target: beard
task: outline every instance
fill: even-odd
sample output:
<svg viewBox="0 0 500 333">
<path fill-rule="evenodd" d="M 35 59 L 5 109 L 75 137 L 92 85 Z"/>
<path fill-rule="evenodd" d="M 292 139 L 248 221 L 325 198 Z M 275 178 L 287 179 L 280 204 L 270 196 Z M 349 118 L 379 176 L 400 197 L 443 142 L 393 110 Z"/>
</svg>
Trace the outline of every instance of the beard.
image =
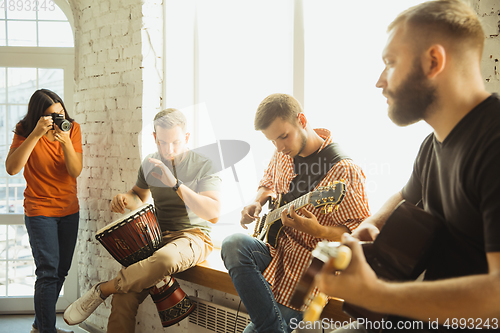
<svg viewBox="0 0 500 333">
<path fill-rule="evenodd" d="M 386 95 L 392 98 L 394 102 L 392 106 L 389 106 L 388 114 L 390 119 L 398 126 L 406 126 L 417 122 L 424 119 L 433 105 L 436 101 L 436 89 L 426 77 L 420 64 L 419 60 L 415 59 L 412 70 L 397 90 L 393 91 L 386 91 Z"/>
<path fill-rule="evenodd" d="M 307 137 L 305 133 L 301 132 L 299 132 L 301 137 L 301 145 L 298 152 L 294 157 L 300 155 L 304 148 L 305 148 L 307 141 Z"/>
</svg>

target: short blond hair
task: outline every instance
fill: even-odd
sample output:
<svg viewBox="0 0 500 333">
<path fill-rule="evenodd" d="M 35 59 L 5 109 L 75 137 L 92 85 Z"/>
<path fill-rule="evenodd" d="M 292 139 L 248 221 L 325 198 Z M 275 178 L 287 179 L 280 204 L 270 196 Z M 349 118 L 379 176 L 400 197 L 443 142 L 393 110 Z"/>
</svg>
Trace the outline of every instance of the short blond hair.
<svg viewBox="0 0 500 333">
<path fill-rule="evenodd" d="M 183 131 L 187 131 L 187 121 L 185 115 L 180 111 L 174 108 L 169 108 L 164 110 L 157 113 L 154 119 L 154 131 L 156 132 L 157 125 L 165 129 L 170 129 L 176 126 L 180 126 Z"/>
<path fill-rule="evenodd" d="M 437 40 L 435 39 L 446 41 L 455 48 L 467 47 L 468 49 L 473 48 L 482 53 L 484 45 L 485 35 L 476 13 L 471 7 L 462 1 L 458 0 L 437 0 L 433 1 L 428 1 L 410 8 L 399 14 L 398 16 L 388 27 L 388 32 L 405 23 L 409 29 L 408 36 L 415 37 L 415 46 L 421 50 Z"/>
<path fill-rule="evenodd" d="M 290 95 L 281 93 L 277 93 L 267 96 L 260 104 L 257 110 L 254 123 L 255 130 L 264 130 L 278 117 L 293 124 L 300 113 L 304 113 L 302 107 L 299 101 Z"/>
</svg>

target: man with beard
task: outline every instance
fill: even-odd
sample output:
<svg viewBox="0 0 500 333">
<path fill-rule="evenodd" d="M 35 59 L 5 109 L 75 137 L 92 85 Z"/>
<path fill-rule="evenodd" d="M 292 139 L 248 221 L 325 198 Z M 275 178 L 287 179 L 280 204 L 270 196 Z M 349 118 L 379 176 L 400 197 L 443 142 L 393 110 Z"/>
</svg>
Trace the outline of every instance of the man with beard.
<svg viewBox="0 0 500 333">
<path fill-rule="evenodd" d="M 278 194 L 285 194 L 286 203 L 317 188 L 341 180 L 346 183 L 346 194 L 338 209 L 324 214 L 320 214 L 320 209 L 308 204 L 296 214 L 292 205 L 288 217 L 285 209 L 280 215 L 284 226 L 277 245 L 267 244 L 255 238 L 242 234 L 235 234 L 225 239 L 221 248 L 221 254 L 236 289 L 252 320 L 244 332 L 291 332 L 290 321 L 294 319 L 300 321 L 302 317 L 301 311 L 290 304 L 292 294 L 299 279 L 310 263 L 311 252 L 321 240 L 339 240 L 343 233 L 353 231 L 369 214 L 367 198 L 365 191 L 365 177 L 360 167 L 340 152 L 329 131 L 325 129 L 313 129 L 304 114 L 300 103 L 289 94 L 272 94 L 264 99 L 259 106 L 255 118 L 255 129 L 261 131 L 277 148 L 260 182 L 255 201 L 244 207 L 240 224 L 246 229 L 246 225 L 257 219 L 265 202 Z M 318 295 L 317 289 L 311 294 Z"/>
<path fill-rule="evenodd" d="M 340 274 L 334 272 L 330 262 L 325 266 L 317 281 L 320 289 L 330 295 L 343 298 L 348 302 L 376 312 L 394 315 L 386 325 L 395 329 L 406 323 L 406 317 L 422 322 L 429 330 L 439 324 L 439 330 L 480 328 L 498 330 L 500 313 L 500 181 L 498 173 L 500 162 L 500 98 L 495 94 L 491 95 L 485 90 L 480 68 L 484 39 L 484 34 L 478 18 L 471 8 L 457 0 L 437 0 L 417 5 L 400 14 L 389 27 L 388 41 L 383 53 L 383 60 L 386 66 L 377 83 L 387 98 L 390 118 L 398 125 L 405 126 L 424 119 L 435 130 L 424 140 L 415 162 L 412 175 L 404 188 L 389 199 L 379 212 L 364 221 L 352 235 L 343 235 L 342 241 L 353 250 L 353 258 L 350 266 Z M 436 243 L 428 263 L 424 281 L 393 283 L 379 279 L 367 263 L 358 240 L 374 240 L 391 212 L 403 199 L 412 204 L 422 203 L 424 210 L 443 221 L 443 229 Z M 363 331 L 358 325 L 354 324 L 344 331 Z"/>
</svg>

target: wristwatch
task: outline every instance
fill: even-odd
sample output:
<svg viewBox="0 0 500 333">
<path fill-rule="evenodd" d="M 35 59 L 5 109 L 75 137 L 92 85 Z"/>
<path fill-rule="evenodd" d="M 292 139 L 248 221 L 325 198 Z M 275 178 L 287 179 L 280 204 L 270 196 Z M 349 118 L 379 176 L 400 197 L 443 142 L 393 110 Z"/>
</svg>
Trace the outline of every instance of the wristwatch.
<svg viewBox="0 0 500 333">
<path fill-rule="evenodd" d="M 177 179 L 177 180 L 176 184 L 171 188 L 176 192 L 183 183 L 181 180 Z"/>
</svg>

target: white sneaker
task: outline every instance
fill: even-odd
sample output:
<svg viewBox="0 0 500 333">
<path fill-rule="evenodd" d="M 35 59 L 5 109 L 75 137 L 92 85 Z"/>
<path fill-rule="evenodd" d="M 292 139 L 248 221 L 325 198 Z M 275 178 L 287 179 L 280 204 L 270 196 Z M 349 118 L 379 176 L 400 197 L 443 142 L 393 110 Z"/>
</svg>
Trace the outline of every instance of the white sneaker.
<svg viewBox="0 0 500 333">
<path fill-rule="evenodd" d="M 58 328 L 56 328 L 57 332 L 58 333 L 74 333 L 74 331 L 69 331 L 64 329 Z M 39 333 L 39 330 L 33 326 L 32 327 L 31 332 L 29 333 Z"/>
<path fill-rule="evenodd" d="M 65 321 L 68 325 L 74 325 L 78 324 L 82 322 L 90 316 L 94 311 L 105 299 L 101 295 L 99 284 L 95 285 L 81 297 L 77 300 L 68 306 L 64 313 L 63 317 Z"/>
</svg>

